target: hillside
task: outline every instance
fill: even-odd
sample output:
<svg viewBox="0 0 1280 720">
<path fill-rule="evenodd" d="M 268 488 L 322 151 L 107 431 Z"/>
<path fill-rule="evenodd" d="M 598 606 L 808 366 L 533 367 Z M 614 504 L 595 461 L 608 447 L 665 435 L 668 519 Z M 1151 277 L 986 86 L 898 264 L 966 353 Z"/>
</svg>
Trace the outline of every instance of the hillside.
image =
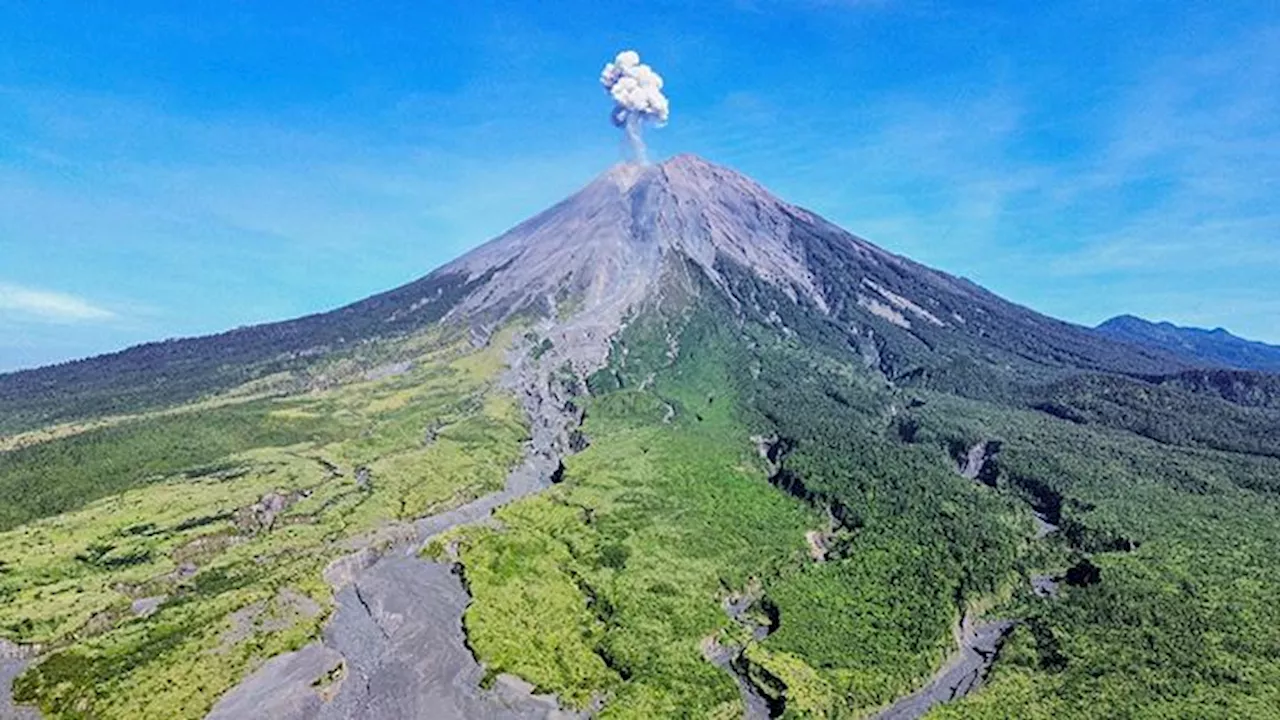
<svg viewBox="0 0 1280 720">
<path fill-rule="evenodd" d="M 1211 330 L 1189 327 L 1180 327 L 1168 322 L 1152 322 L 1130 315 L 1121 315 L 1108 320 L 1098 326 L 1097 330 L 1104 335 L 1146 347 L 1163 350 L 1181 357 L 1185 362 L 1205 367 L 1230 368 L 1280 373 L 1280 347 L 1238 337 L 1221 328 Z"/>
<path fill-rule="evenodd" d="M 863 333 L 850 341 L 893 377 L 956 385 L 989 380 L 988 373 L 1029 380 L 1075 369 L 1151 374 L 1188 366 L 1168 353 L 1107 341 L 1085 330 L 1007 302 L 973 284 L 884 251 L 802 209 L 782 202 L 748 179 L 690 156 L 680 156 L 659 167 L 618 166 L 567 200 L 481 248 L 419 280 L 331 312 L 204 337 L 147 344 L 109 355 L 0 376 L 1 431 L 13 432 L 81 417 L 132 412 L 195 399 L 258 379 L 311 366 L 315 357 L 337 354 L 376 339 L 405 337 L 451 314 L 482 332 L 523 311 L 546 313 L 560 301 L 586 292 L 583 305 L 602 316 L 598 332 L 607 335 L 619 327 L 622 311 L 655 290 L 657 279 L 679 256 L 691 262 L 727 292 L 753 293 L 750 287 L 729 288 L 728 283 L 763 279 L 805 309 L 819 309 L 822 320 Z"/>
<path fill-rule="evenodd" d="M 1268 375 L 1198 370 L 1183 358 L 1040 315 L 966 281 L 895 255 L 773 195 L 751 179 L 693 156 L 681 156 L 656 166 L 615 166 L 572 197 L 414 283 L 330 313 L 0 377 L 0 636 L 0 682 L 17 676 L 0 714 L 17 702 L 50 718 L 677 717 L 1280 717 L 1280 407 Z"/>
</svg>

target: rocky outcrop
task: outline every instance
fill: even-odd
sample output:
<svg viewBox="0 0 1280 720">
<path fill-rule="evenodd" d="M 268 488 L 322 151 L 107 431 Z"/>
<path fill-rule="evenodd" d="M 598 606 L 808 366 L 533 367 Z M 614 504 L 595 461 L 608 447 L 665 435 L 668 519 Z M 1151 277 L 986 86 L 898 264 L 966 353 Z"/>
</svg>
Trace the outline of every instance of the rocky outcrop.
<svg viewBox="0 0 1280 720">
<path fill-rule="evenodd" d="M 1059 591 L 1059 586 L 1060 578 L 1052 574 L 1036 574 L 1031 576 L 1030 580 L 1033 594 L 1037 597 L 1042 598 L 1057 598 Z"/>
<path fill-rule="evenodd" d="M 1001 442 L 993 440 L 980 442 L 969 448 L 960 461 L 960 472 L 965 477 L 991 487 L 996 487 L 999 473 L 996 458 L 1001 448 Z"/>
<path fill-rule="evenodd" d="M 131 603 L 131 612 L 135 617 L 144 618 L 149 617 L 157 612 L 162 604 L 168 599 L 168 595 L 155 596 L 135 599 Z"/>
<path fill-rule="evenodd" d="M 780 714 L 781 708 L 776 706 L 764 695 L 750 678 L 744 657 L 744 648 L 741 644 L 725 643 L 715 634 L 704 639 L 701 645 L 703 656 L 707 661 L 732 675 L 739 689 L 744 709 L 744 720 L 767 720 Z M 752 580 L 744 591 L 731 594 L 722 601 L 722 608 L 727 616 L 746 631 L 751 639 L 756 642 L 763 640 L 777 628 L 776 614 L 770 614 L 765 622 L 750 612 L 761 601 L 762 589 L 758 581 Z"/>
<path fill-rule="evenodd" d="M 253 534 L 269 531 L 275 524 L 277 517 L 295 502 L 300 497 L 300 493 L 282 493 L 273 491 L 265 494 L 259 501 L 235 511 L 233 518 L 233 522 L 242 533 Z"/>
</svg>

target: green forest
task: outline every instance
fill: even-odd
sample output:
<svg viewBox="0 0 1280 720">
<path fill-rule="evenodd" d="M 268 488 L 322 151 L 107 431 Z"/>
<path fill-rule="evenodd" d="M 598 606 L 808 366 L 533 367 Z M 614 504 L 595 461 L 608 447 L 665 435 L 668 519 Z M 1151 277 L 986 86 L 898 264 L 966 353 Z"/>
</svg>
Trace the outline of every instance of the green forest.
<svg viewBox="0 0 1280 720">
<path fill-rule="evenodd" d="M 744 640 L 746 672 L 786 717 L 863 717 L 924 683 L 953 648 L 952 631 L 964 612 L 1017 621 L 984 691 L 933 712 L 940 717 L 1280 717 L 1280 645 L 1276 478 L 1280 478 L 1270 414 L 1184 391 L 1104 375 L 969 398 L 919 386 L 897 387 L 849 358 L 847 347 L 787 337 L 760 323 L 723 324 L 716 307 L 689 314 L 659 310 L 634 322 L 615 347 L 612 364 L 592 378 L 586 426 L 592 447 L 569 460 L 565 482 L 550 493 L 501 511 L 502 531 L 466 532 L 462 560 L 476 601 L 465 619 L 478 653 L 496 671 L 512 671 L 579 704 L 605 695 L 604 717 L 737 713 L 728 673 L 717 679 L 697 655 L 711 635 L 730 643 L 742 631 L 721 612 L 721 602 L 754 583 L 762 588 L 754 608 L 774 625 L 764 640 Z M 967 449 L 986 440 L 999 446 L 989 484 L 968 480 L 957 471 Z M 828 545 L 823 563 L 804 553 L 804 532 L 821 531 Z M 1037 597 L 1028 583 L 1033 574 L 1059 577 L 1057 597 Z M 1038 539 L 1031 513 L 1049 518 L 1062 529 Z M 1042 407 L 1049 401 L 1077 416 L 1067 419 Z"/>
</svg>

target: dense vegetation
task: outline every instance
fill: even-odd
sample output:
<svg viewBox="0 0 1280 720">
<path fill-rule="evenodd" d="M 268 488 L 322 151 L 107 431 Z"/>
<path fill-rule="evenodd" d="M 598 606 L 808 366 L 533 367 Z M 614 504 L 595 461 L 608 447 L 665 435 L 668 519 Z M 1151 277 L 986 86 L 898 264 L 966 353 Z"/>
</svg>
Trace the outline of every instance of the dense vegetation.
<svg viewBox="0 0 1280 720">
<path fill-rule="evenodd" d="M 1270 408 L 1280 410 L 1280 375 L 1258 372 L 1229 370 L 1204 369 L 1187 371 L 1171 375 L 1144 378 L 1150 382 L 1198 394 L 1214 397 L 1247 407 Z"/>
<path fill-rule="evenodd" d="M 51 440 L 0 456 L 0 484 L 31 491 L 4 496 L 9 512 L 28 522 L 0 534 L 0 631 L 7 640 L 43 644 L 50 654 L 16 681 L 15 697 L 36 704 L 51 718 L 200 718 L 216 699 L 258 662 L 316 638 L 332 604 L 331 590 L 320 575 L 328 562 L 357 548 L 386 542 L 400 523 L 496 490 L 518 456 L 527 431 L 514 400 L 494 386 L 503 353 L 496 348 L 476 354 L 429 337 L 407 341 L 398 349 L 414 359 L 386 378 L 345 383 L 322 392 L 286 399 L 229 398 L 227 406 L 181 408 Z M 36 491 L 66 482 L 73 491 L 101 499 Z M 265 515 L 270 499 L 279 510 Z"/>
<path fill-rule="evenodd" d="M 1082 375 L 1050 385 L 1035 392 L 1033 405 L 1041 410 L 1076 423 L 1093 423 L 1126 430 L 1169 445 L 1205 447 L 1239 453 L 1276 456 L 1280 451 L 1280 411 L 1266 408 L 1244 407 L 1214 397 L 1190 393 L 1171 384 L 1155 384 L 1118 376 Z"/>
<path fill-rule="evenodd" d="M 742 631 L 720 610 L 721 599 L 758 586 L 757 612 L 776 617 L 777 631 L 748 651 L 752 674 L 793 713 L 839 714 L 874 708 L 915 687 L 949 651 L 953 628 L 968 603 L 994 593 L 1011 577 L 1032 524 L 1025 504 L 960 477 L 945 446 L 905 445 L 893 425 L 897 398 L 885 381 L 753 324 L 726 327 L 719 307 L 704 308 L 690 315 L 659 311 L 637 320 L 619 342 L 611 366 L 592 377 L 586 428 L 592 447 L 569 459 L 563 485 L 499 512 L 503 530 L 467 531 L 462 557 L 475 602 L 467 614 L 468 637 L 493 672 L 514 672 L 577 703 L 605 694 L 605 717 L 639 717 L 740 712 L 731 679 L 699 656 L 709 637 L 731 642 Z M 806 532 L 827 546 L 825 562 L 814 562 L 805 545 Z M 768 450 L 763 469 L 757 446 Z"/>
<path fill-rule="evenodd" d="M 933 396 L 912 415 L 923 426 L 962 432 L 994 433 L 1003 439 L 1000 483 L 1060 516 L 1067 553 L 1059 558 L 1059 572 L 1085 555 L 1100 571 L 1097 583 L 1065 587 L 1057 600 L 1025 599 L 1015 613 L 1024 619 L 996 667 L 990 686 L 970 699 L 938 713 L 939 717 L 1175 717 L 1260 718 L 1280 716 L 1280 550 L 1279 462 L 1271 458 L 1172 446 L 1111 428 L 1063 422 L 1046 415 Z"/>
</svg>

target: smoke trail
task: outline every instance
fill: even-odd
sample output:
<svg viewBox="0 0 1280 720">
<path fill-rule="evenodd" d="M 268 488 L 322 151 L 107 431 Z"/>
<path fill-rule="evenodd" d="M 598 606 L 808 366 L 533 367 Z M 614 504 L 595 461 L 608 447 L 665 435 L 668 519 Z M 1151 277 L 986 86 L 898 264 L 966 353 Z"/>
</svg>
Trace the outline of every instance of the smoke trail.
<svg viewBox="0 0 1280 720">
<path fill-rule="evenodd" d="M 631 49 L 618 54 L 613 62 L 607 64 L 601 74 L 601 83 L 614 99 L 615 105 L 610 118 L 616 127 L 623 128 L 634 158 L 641 163 L 648 162 L 643 137 L 643 129 L 646 124 L 665 125 L 669 118 L 669 102 L 662 90 L 663 78 L 649 66 L 641 63 L 639 54 Z"/>
</svg>

